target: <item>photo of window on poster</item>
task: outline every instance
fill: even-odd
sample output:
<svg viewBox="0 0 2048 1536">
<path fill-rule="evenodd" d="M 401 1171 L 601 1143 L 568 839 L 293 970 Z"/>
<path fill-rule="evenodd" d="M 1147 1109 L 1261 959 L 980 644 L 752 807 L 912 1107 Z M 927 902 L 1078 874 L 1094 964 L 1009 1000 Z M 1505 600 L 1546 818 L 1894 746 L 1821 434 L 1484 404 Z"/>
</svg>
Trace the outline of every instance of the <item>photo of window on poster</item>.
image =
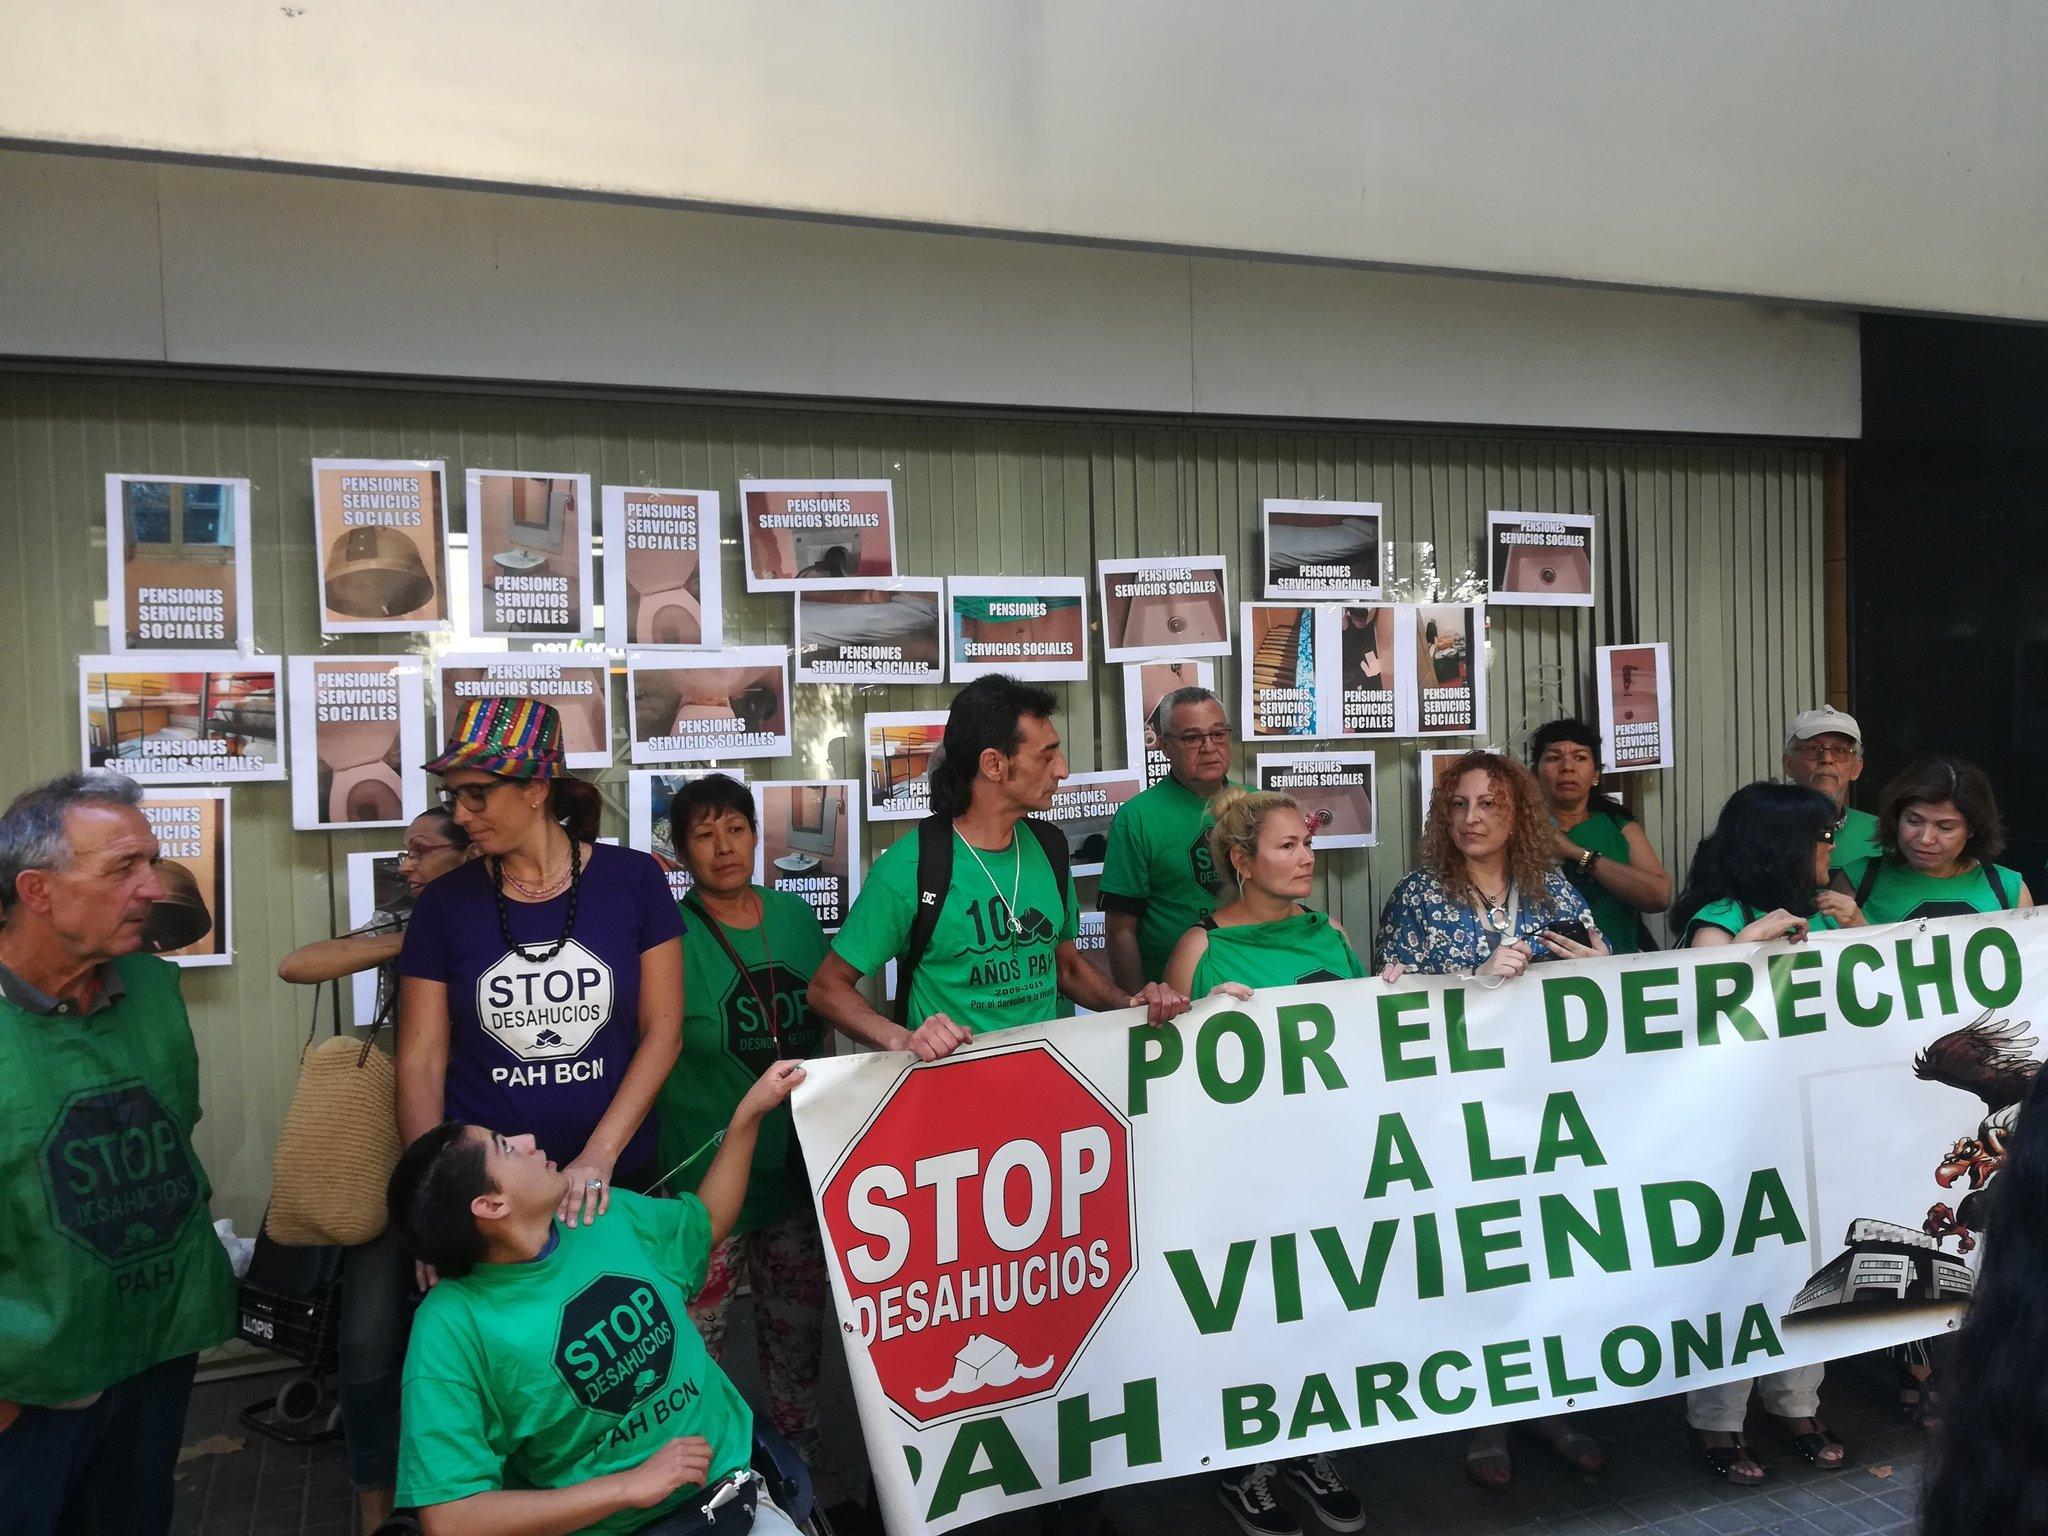
<svg viewBox="0 0 2048 1536">
<path fill-rule="evenodd" d="M 112 768 L 142 783 L 227 783 L 282 780 L 287 776 L 282 745 L 282 658 L 243 657 L 203 652 L 151 654 L 146 671 L 136 656 L 84 656 L 79 658 L 81 760 L 84 766 Z"/>
<path fill-rule="evenodd" d="M 1144 787 L 1139 774 L 1128 768 L 1072 774 L 1060 784 L 1047 811 L 1029 813 L 1033 818 L 1054 825 L 1062 832 L 1068 846 L 1071 874 L 1077 878 L 1100 875 L 1106 854 L 1110 825 L 1118 811 Z"/>
<path fill-rule="evenodd" d="M 1199 555 L 1165 559 L 1102 560 L 1097 563 L 1105 661 L 1124 662 L 1229 655 L 1231 648 L 1226 561 L 1222 556 Z"/>
<path fill-rule="evenodd" d="M 1673 717 L 1673 690 L 1669 644 L 1659 643 L 1595 648 L 1595 675 L 1603 771 L 1618 773 L 1672 768 L 1675 758 L 1670 723 Z"/>
<path fill-rule="evenodd" d="M 895 577 L 882 580 L 809 585 L 794 595 L 796 681 L 803 683 L 855 683 L 914 684 L 944 680 L 942 595 L 944 583 L 936 578 Z"/>
<path fill-rule="evenodd" d="M 1275 599 L 1375 602 L 1382 598 L 1382 511 L 1380 503 L 1269 499 L 1262 502 L 1265 562 L 1264 596 Z"/>
<path fill-rule="evenodd" d="M 1171 766 L 1155 732 L 1154 715 L 1161 700 L 1169 693 L 1188 686 L 1215 691 L 1215 664 L 1208 660 L 1173 660 L 1126 664 L 1121 669 L 1127 765 L 1141 769 L 1145 788 L 1166 777 Z"/>
<path fill-rule="evenodd" d="M 599 769 L 612 765 L 612 710 L 609 660 L 602 651 L 582 652 L 451 652 L 440 655 L 436 665 L 436 745 L 447 741 L 462 707 L 476 698 L 527 698 L 553 706 L 560 717 L 566 765 L 573 770 Z"/>
<path fill-rule="evenodd" d="M 411 912 L 414 898 L 401 870 L 401 851 L 350 852 L 346 858 L 347 918 L 350 933 L 391 933 L 401 931 Z M 368 1029 L 375 1021 L 380 1007 L 386 1000 L 380 992 L 385 976 L 384 966 L 355 973 L 350 979 L 351 1015 L 354 1029 Z"/>
<path fill-rule="evenodd" d="M 1538 606 L 1589 607 L 1595 606 L 1594 518 L 1590 516 L 1541 514 L 1493 510 L 1488 514 L 1487 557 L 1490 585 L 1489 603 L 1499 606 Z"/>
<path fill-rule="evenodd" d="M 1426 831 L 1432 798 L 1443 781 L 1451 765 L 1471 752 L 1497 750 L 1490 747 L 1473 745 L 1446 749 L 1423 749 L 1419 754 L 1418 832 Z"/>
<path fill-rule="evenodd" d="M 1313 844 L 1317 850 L 1360 848 L 1376 846 L 1376 811 L 1375 754 L 1371 752 L 1297 753 L 1260 753 L 1256 757 L 1257 789 L 1288 793 L 1300 804 L 1311 825 Z"/>
<path fill-rule="evenodd" d="M 929 813 L 929 772 L 942 740 L 947 717 L 947 711 L 870 712 L 862 720 L 868 821 L 916 820 Z"/>
<path fill-rule="evenodd" d="M 791 756 L 791 722 L 788 648 L 776 646 L 755 646 L 700 653 L 628 650 L 627 667 L 632 764 L 643 765 L 731 758 L 770 758 Z"/>
<path fill-rule="evenodd" d="M 628 833 L 625 846 L 649 853 L 663 869 L 673 898 L 680 900 L 694 885 L 677 852 L 670 808 L 674 797 L 685 784 L 717 773 L 746 784 L 746 773 L 737 765 L 679 769 L 628 769 Z M 763 874 L 758 842 L 753 879 L 758 882 Z"/>
<path fill-rule="evenodd" d="M 352 827 L 402 827 L 427 808 L 427 784 L 421 765 L 427 757 L 421 664 L 417 658 L 366 656 L 330 657 L 288 657 L 289 690 L 296 706 L 290 719 L 293 825 L 298 831 Z"/>
<path fill-rule="evenodd" d="M 470 469 L 466 473 L 470 629 L 478 637 L 554 639 L 589 635 L 591 628 L 592 560 L 590 476 L 582 474 L 543 474 Z"/>
<path fill-rule="evenodd" d="M 105 480 L 108 585 L 107 618 L 110 651 L 117 653 L 208 650 L 247 651 L 253 648 L 250 548 L 250 481 L 165 475 L 109 474 Z"/>
<path fill-rule="evenodd" d="M 1482 734 L 1487 730 L 1485 671 L 1485 610 L 1483 605 L 1418 604 L 1409 609 L 1415 654 L 1413 674 L 1418 696 L 1416 734 L 1427 736 Z"/>
<path fill-rule="evenodd" d="M 1086 585 L 1082 578 L 1014 578 L 955 575 L 948 580 L 950 681 L 963 683 L 996 671 L 1030 681 L 1084 681 L 1088 679 Z"/>
<path fill-rule="evenodd" d="M 751 592 L 803 590 L 812 583 L 886 579 L 897 575 L 894 539 L 893 483 L 886 479 L 809 480 L 744 479 L 739 482 L 741 525 L 747 589 Z"/>
<path fill-rule="evenodd" d="M 858 893 L 860 881 L 859 784 L 850 780 L 761 780 L 753 788 L 760 828 L 758 882 L 775 890 L 797 895 L 808 903 L 826 933 L 837 932 Z"/>
<path fill-rule="evenodd" d="M 603 590 L 606 643 L 613 648 L 643 647 L 719 648 L 723 642 L 722 563 L 720 556 L 720 496 L 714 491 L 606 485 L 601 490 L 604 561 Z"/>
<path fill-rule="evenodd" d="M 447 547 L 445 462 L 441 461 L 340 459 L 311 460 L 317 572 L 322 598 L 322 634 L 429 632 L 449 629 L 451 623 Z"/>
<path fill-rule="evenodd" d="M 229 790 L 218 788 L 144 789 L 140 808 L 159 844 L 158 876 L 165 894 L 153 904 L 143 927 L 143 950 L 184 967 L 224 966 L 232 962 L 232 879 Z"/>
</svg>

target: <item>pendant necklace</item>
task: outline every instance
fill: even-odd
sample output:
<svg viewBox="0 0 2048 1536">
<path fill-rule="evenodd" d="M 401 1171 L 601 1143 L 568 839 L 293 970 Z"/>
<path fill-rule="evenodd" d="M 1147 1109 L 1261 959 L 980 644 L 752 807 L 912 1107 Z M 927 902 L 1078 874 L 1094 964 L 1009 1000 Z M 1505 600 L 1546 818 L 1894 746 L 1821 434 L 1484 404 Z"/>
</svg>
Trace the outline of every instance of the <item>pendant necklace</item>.
<svg viewBox="0 0 2048 1536">
<path fill-rule="evenodd" d="M 1016 911 L 1016 903 L 1021 881 L 1022 851 L 1013 828 L 1012 849 L 1016 856 L 1012 887 L 1005 908 L 1013 949 L 1022 935 L 1023 927 Z M 998 899 L 1004 897 L 1001 889 L 978 850 L 955 830 L 955 834 L 974 858 Z"/>
<path fill-rule="evenodd" d="M 527 962 L 538 965 L 552 961 L 567 945 L 575 927 L 582 870 L 579 842 L 571 835 L 567 910 L 561 936 L 551 945 L 537 953 L 514 939 L 511 930 L 509 907 L 504 893 L 505 873 L 502 860 L 494 856 L 487 860 L 501 934 L 508 950 Z"/>
</svg>

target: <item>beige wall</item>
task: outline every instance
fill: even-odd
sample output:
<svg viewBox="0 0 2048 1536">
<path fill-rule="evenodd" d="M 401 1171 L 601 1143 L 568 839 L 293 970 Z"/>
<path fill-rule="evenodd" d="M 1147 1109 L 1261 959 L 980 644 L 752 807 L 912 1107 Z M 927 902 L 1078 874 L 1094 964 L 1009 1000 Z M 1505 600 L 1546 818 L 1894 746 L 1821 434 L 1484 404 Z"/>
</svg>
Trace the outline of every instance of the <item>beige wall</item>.
<svg viewBox="0 0 2048 1536">
<path fill-rule="evenodd" d="M 1802 0 L 1264 0 L 777 0 L 619 0 L 581 7 L 550 0 L 372 0 L 282 5 L 273 0 L 15 0 L 0 12 L 0 137 L 305 165 L 1048 236 L 2048 319 L 2037 253 L 2048 244 L 2048 8 L 2026 0 Z"/>
</svg>

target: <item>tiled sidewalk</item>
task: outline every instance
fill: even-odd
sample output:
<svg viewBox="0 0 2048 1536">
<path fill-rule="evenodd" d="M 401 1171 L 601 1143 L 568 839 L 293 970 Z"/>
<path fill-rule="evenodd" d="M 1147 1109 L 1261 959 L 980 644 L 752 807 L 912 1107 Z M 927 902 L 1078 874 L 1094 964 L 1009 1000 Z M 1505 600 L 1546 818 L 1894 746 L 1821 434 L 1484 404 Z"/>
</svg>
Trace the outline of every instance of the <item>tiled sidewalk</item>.
<svg viewBox="0 0 2048 1536">
<path fill-rule="evenodd" d="M 1688 1437 L 1675 1399 L 1596 1412 L 1583 1421 L 1608 1450 L 1610 1468 L 1598 1478 L 1586 1478 L 1558 1464 L 1533 1444 L 1517 1440 L 1516 1483 L 1503 1493 L 1477 1488 L 1463 1475 L 1460 1438 L 1447 1436 L 1343 1454 L 1338 1459 L 1368 1500 L 1370 1536 L 1749 1536 L 1830 1536 L 1912 1532 L 1928 1444 L 1925 1434 L 1891 1417 L 1882 1362 L 1852 1362 L 1833 1369 L 1823 1397 L 1830 1424 L 1855 1453 L 1853 1467 L 1832 1475 L 1811 1468 L 1760 1426 L 1756 1449 L 1773 1475 L 1760 1489 L 1740 1490 L 1711 1478 Z M 248 1442 L 240 1452 L 196 1458 L 182 1467 L 177 1530 L 183 1536 L 348 1536 L 350 1501 L 341 1449 L 336 1441 L 299 1451 L 250 1435 L 235 1420 L 241 1407 L 274 1391 L 279 1377 L 212 1383 L 197 1391 L 188 1423 L 188 1445 L 218 1433 Z M 1110 1496 L 1107 1514 L 1127 1536 L 1240 1536 L 1203 1478 L 1139 1486 Z M 737 1363 L 751 1359 L 751 1339 L 737 1326 L 732 1335 Z M 850 1414 L 842 1379 L 827 1400 Z M 999 1525 L 1035 1532 L 1035 1523 L 1007 1519 Z"/>
</svg>

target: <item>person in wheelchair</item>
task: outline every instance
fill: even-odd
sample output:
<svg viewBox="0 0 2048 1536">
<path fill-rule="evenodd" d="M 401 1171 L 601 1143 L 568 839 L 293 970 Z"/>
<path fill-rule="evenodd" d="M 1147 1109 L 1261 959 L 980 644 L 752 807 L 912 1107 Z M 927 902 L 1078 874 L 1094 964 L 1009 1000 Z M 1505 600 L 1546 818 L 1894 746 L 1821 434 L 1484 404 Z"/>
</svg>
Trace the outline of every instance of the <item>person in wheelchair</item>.
<svg viewBox="0 0 2048 1536">
<path fill-rule="evenodd" d="M 404 1247 L 441 1277 L 418 1309 L 405 1364 L 397 1503 L 416 1509 L 425 1536 L 567 1536 L 571 1533 L 682 1533 L 715 1528 L 721 1536 L 793 1536 L 796 1528 L 753 1477 L 753 1417 L 744 1399 L 707 1353 L 685 1310 L 705 1279 L 710 1253 L 731 1229 L 742 1206 L 758 1125 L 804 1078 L 800 1062 L 772 1066 L 742 1099 L 696 1194 L 661 1200 L 615 1189 L 608 1220 L 569 1228 L 556 1221 L 565 1177 L 529 1136 L 505 1137 L 476 1126 L 446 1123 L 420 1137 L 400 1160 L 389 1187 L 392 1218 Z"/>
</svg>

